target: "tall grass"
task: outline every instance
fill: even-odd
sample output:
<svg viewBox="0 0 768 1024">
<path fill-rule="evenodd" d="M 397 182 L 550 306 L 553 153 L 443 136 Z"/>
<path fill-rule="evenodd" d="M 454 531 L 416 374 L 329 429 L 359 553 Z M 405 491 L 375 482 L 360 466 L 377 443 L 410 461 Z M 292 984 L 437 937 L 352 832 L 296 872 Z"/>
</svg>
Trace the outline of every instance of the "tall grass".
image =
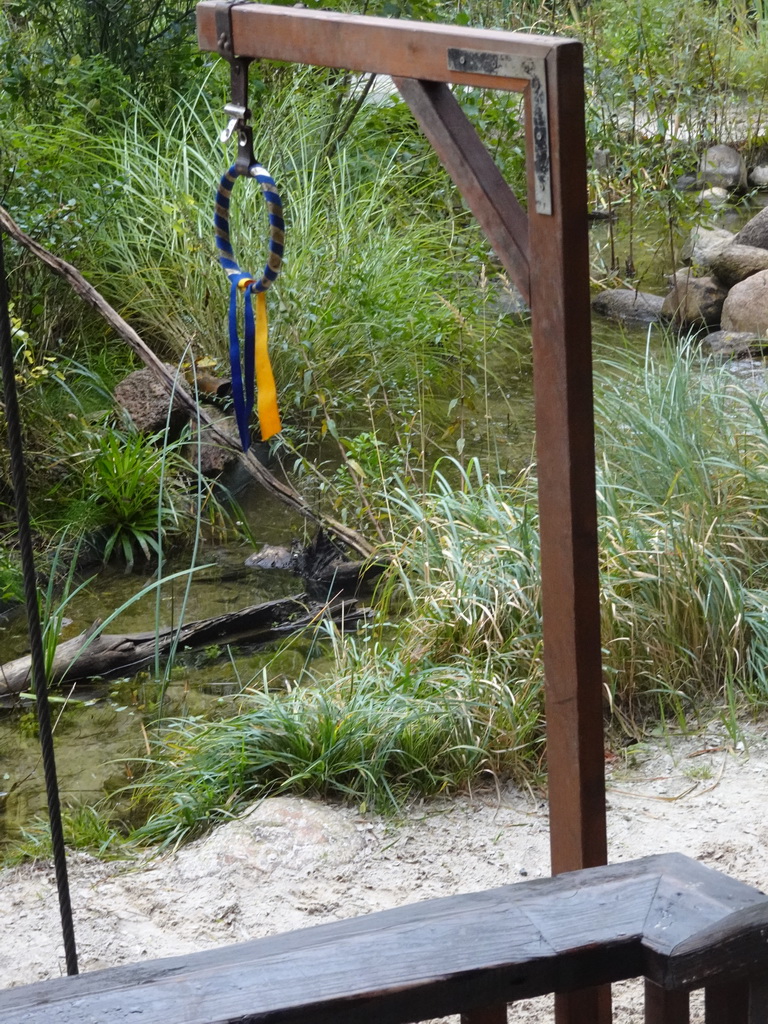
<svg viewBox="0 0 768 1024">
<path fill-rule="evenodd" d="M 325 145 L 333 126 L 333 106 L 318 85 L 316 70 L 295 73 L 287 84 L 261 93 L 255 128 L 254 151 L 274 175 L 284 200 L 288 239 L 284 269 L 270 297 L 271 347 L 285 406 L 303 408 L 324 418 L 335 408 L 359 409 L 363 397 L 380 392 L 382 381 L 411 408 L 416 380 L 422 392 L 458 376 L 453 343 L 463 326 L 455 310 L 480 304 L 475 282 L 487 253 L 475 225 L 462 213 L 457 219 L 452 194 L 424 143 L 412 144 L 417 132 L 403 104 L 388 100 L 362 111 L 339 145 Z M 86 242 L 78 240 L 80 267 L 159 352 L 171 358 L 206 355 L 219 359 L 226 374 L 228 343 L 226 335 L 227 282 L 217 263 L 212 228 L 213 200 L 218 180 L 234 156 L 217 138 L 223 117 L 204 82 L 191 98 L 179 97 L 171 116 L 163 118 L 134 102 L 130 118 L 101 125 L 98 134 L 79 124 L 61 126 L 57 138 L 61 150 L 77 156 L 78 173 L 67 172 L 73 232 L 82 226 L 74 211 L 90 210 Z M 263 199 L 256 184 L 238 183 L 232 201 L 233 246 L 241 266 L 258 274 L 266 259 L 267 222 Z"/>
<path fill-rule="evenodd" d="M 766 696 L 764 668 L 765 630 L 762 620 L 768 598 L 768 566 L 764 539 L 768 522 L 768 431 L 758 395 L 737 383 L 729 371 L 710 366 L 703 370 L 690 348 L 669 361 L 624 354 L 619 367 L 605 376 L 597 396 L 601 444 L 598 491 L 604 588 L 603 617 L 605 664 L 611 695 L 628 714 L 651 693 L 662 709 L 670 703 L 680 712 L 693 712 L 699 703 L 738 691 L 748 699 L 762 701 Z M 633 367 L 635 384 L 625 375 Z"/>
<path fill-rule="evenodd" d="M 166 725 L 158 738 L 157 757 L 137 792 L 155 811 L 133 837 L 140 841 L 180 841 L 258 797 L 288 790 L 355 799 L 360 805 L 392 810 L 414 796 L 452 792 L 482 775 L 535 774 L 540 757 L 541 676 L 537 578 L 530 556 L 536 526 L 527 510 L 506 503 L 493 486 L 474 479 L 453 462 L 447 468 L 462 481 L 458 491 L 441 472 L 435 475 L 435 491 L 421 502 L 400 487 L 390 497 L 402 507 L 396 518 L 407 532 L 397 542 L 395 569 L 380 605 L 381 622 L 358 638 L 329 633 L 334 668 L 319 678 L 307 667 L 288 693 L 262 689 L 246 693 L 240 715 L 218 722 L 178 720 Z M 403 601 L 407 601 L 407 617 L 398 620 Z"/>
<path fill-rule="evenodd" d="M 348 675 L 312 683 L 309 679 L 290 693 L 255 692 L 244 698 L 242 713 L 222 721 L 178 720 L 163 734 L 152 769 L 138 788 L 139 798 L 155 808 L 147 822 L 132 835 L 139 842 L 176 842 L 194 835 L 258 797 L 287 791 L 353 799 L 359 806 L 395 811 L 410 797 L 454 791 L 485 771 L 494 772 L 503 754 L 516 743 L 513 703 L 496 678 L 481 682 L 459 670 L 448 673 L 442 666 L 414 665 L 394 651 L 374 643 L 371 653 L 354 655 L 355 667 Z"/>
<path fill-rule="evenodd" d="M 300 674 L 288 692 L 269 690 L 264 682 L 246 695 L 239 715 L 217 723 L 181 720 L 166 724 L 158 739 L 157 756 L 138 791 L 154 810 L 138 838 L 180 840 L 259 795 L 288 790 L 343 796 L 369 805 L 396 806 L 411 795 L 452 791 L 482 774 L 531 778 L 541 770 L 543 734 L 543 687 L 536 480 L 531 470 L 505 486 L 491 481 L 473 461 L 467 469 L 444 459 L 425 494 L 403 485 L 388 486 L 386 499 L 392 515 L 394 568 L 378 597 L 379 621 L 359 638 L 334 636 L 329 649 L 333 664 L 327 675 Z M 734 728 L 734 709 L 766 704 L 768 565 L 764 552 L 768 520 L 768 426 L 758 398 L 726 371 L 702 365 L 689 351 L 652 357 L 626 351 L 604 360 L 597 387 L 599 466 L 598 493 L 606 714 L 635 735 L 660 717 L 686 723 L 699 714 L 718 715 Z"/>
</svg>

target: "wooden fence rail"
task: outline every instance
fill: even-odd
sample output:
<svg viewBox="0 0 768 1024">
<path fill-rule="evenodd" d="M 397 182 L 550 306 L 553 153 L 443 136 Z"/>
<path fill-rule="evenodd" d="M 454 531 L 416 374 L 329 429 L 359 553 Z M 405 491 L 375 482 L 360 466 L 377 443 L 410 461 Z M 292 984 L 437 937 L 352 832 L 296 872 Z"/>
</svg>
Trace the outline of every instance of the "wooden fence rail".
<svg viewBox="0 0 768 1024">
<path fill-rule="evenodd" d="M 0 1020 L 5 1024 L 333 1024 L 406 1024 L 460 1012 L 464 1024 L 497 1024 L 506 1020 L 508 1003 L 552 992 L 574 992 L 586 987 L 641 976 L 647 979 L 646 1024 L 688 1024 L 688 990 L 706 987 L 706 1024 L 764 1024 L 768 1019 L 765 978 L 768 965 L 768 896 L 682 855 L 668 854 L 536 880 L 478 893 L 440 899 L 177 958 L 145 962 L 0 992 Z"/>
</svg>

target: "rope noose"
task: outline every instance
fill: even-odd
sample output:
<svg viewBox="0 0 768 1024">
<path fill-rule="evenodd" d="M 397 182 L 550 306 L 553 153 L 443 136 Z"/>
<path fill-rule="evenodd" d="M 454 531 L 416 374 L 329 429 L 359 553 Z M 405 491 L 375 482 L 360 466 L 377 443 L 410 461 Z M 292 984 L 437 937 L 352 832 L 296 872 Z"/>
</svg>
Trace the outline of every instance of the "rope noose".
<svg viewBox="0 0 768 1024">
<path fill-rule="evenodd" d="M 229 211 L 231 192 L 240 171 L 233 165 L 221 179 L 216 198 L 214 222 L 216 245 L 219 252 L 219 260 L 230 281 L 229 330 L 232 391 L 238 429 L 243 450 L 247 451 L 250 445 L 250 418 L 254 404 L 254 380 L 256 386 L 258 415 L 262 439 L 267 440 L 281 430 L 275 382 L 268 351 L 266 291 L 277 278 L 282 262 L 284 243 L 284 224 L 281 199 L 271 176 L 260 164 L 252 163 L 246 175 L 255 178 L 261 188 L 267 207 L 269 222 L 269 256 L 260 280 L 242 271 L 234 256 L 229 233 Z M 238 298 L 241 293 L 244 301 L 244 329 L 242 362 L 238 329 Z M 251 297 L 256 294 L 256 313 L 255 318 Z"/>
</svg>

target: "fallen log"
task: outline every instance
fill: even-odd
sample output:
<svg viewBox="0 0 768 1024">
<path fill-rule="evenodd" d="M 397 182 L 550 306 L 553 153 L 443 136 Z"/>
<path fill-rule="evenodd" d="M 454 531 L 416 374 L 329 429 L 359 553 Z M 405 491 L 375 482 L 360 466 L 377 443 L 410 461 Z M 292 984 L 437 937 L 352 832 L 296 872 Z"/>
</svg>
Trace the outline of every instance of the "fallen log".
<svg viewBox="0 0 768 1024">
<path fill-rule="evenodd" d="M 0 206 L 0 226 L 16 241 L 68 283 L 75 293 L 100 314 L 164 385 L 170 394 L 206 427 L 209 440 L 233 451 L 251 476 L 273 495 L 308 519 L 323 527 L 365 558 L 372 554 L 374 548 L 361 534 L 342 523 L 309 506 L 301 495 L 289 484 L 278 479 L 259 463 L 251 451 L 243 452 L 239 441 L 220 427 L 179 384 L 178 380 L 132 328 L 74 266 L 51 253 L 19 228 L 6 209 Z"/>
<path fill-rule="evenodd" d="M 367 614 L 355 600 L 344 600 L 328 604 L 314 602 L 304 594 L 254 605 L 238 611 L 192 622 L 180 627 L 166 627 L 156 631 L 131 634 L 99 634 L 97 625 L 58 646 L 48 680 L 49 686 L 137 671 L 156 657 L 167 655 L 174 645 L 180 650 L 201 648 L 213 644 L 246 643 L 260 645 L 314 626 L 329 619 L 342 629 L 353 629 Z M 26 655 L 0 666 L 0 697 L 22 692 L 32 687 L 31 655 Z"/>
</svg>

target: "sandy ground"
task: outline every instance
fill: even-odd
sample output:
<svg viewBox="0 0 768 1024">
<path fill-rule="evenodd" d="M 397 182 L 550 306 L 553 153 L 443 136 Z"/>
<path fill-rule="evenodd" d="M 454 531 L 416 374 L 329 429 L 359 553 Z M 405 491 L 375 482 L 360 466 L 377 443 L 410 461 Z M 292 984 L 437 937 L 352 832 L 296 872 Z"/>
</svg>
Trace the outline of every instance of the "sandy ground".
<svg viewBox="0 0 768 1024">
<path fill-rule="evenodd" d="M 358 813 L 353 809 L 290 797 L 273 798 L 186 848 L 141 864 L 104 863 L 84 855 L 73 855 L 69 864 L 81 971 L 88 971 L 142 959 L 169 956 L 330 921 L 433 897 L 487 888 L 548 874 L 548 827 L 546 805 L 533 794 L 494 789 L 414 808 L 398 823 Z M 719 725 L 691 737 L 670 739 L 609 760 L 609 859 L 618 861 L 658 852 L 679 851 L 764 890 L 768 887 L 768 727 L 747 726 L 744 740 L 735 745 Z M 0 959 L 0 988 L 57 976 L 64 971 L 54 876 L 49 862 L 0 872 L 0 918 L 6 955 Z M 624 1024 L 642 1021 L 640 986 L 629 984 L 615 987 L 616 1019 Z M 548 1020 L 546 1008 L 528 1003 L 510 1009 L 510 1020 Z"/>
</svg>

